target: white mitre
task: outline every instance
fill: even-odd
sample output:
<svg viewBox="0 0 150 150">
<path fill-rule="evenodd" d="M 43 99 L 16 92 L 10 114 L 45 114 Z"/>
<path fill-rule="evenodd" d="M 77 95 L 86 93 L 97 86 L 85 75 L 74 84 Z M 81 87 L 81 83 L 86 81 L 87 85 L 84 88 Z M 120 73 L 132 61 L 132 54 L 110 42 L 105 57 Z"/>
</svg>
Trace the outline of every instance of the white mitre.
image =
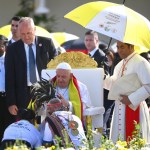
<svg viewBox="0 0 150 150">
<path fill-rule="evenodd" d="M 58 64 L 56 68 L 56 70 L 59 69 L 70 70 L 71 71 L 72 70 L 71 66 L 67 63 L 65 62 L 61 62 L 63 63 Z"/>
</svg>

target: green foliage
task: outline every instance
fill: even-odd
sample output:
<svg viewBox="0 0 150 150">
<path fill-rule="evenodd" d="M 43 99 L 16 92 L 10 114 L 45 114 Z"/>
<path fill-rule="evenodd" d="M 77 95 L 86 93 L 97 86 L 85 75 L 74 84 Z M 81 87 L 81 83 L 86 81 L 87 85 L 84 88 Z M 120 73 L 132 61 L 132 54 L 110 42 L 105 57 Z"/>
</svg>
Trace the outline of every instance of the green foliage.
<svg viewBox="0 0 150 150">
<path fill-rule="evenodd" d="M 31 149 L 27 147 L 22 141 L 18 140 L 17 139 L 14 145 L 9 144 L 7 148 L 4 150 L 29 150 Z"/>
<path fill-rule="evenodd" d="M 135 128 L 133 132 L 132 133 L 132 137 L 129 137 L 129 139 L 130 139 L 128 143 L 129 147 L 135 149 L 133 150 L 138 150 L 145 146 L 146 142 L 143 138 L 142 140 L 142 138 L 140 130 L 140 126 L 135 120 L 134 122 Z"/>
<path fill-rule="evenodd" d="M 66 148 L 64 149 L 68 148 L 73 147 L 73 144 L 69 142 L 69 137 L 67 132 L 65 128 L 62 132 L 65 139 L 64 138 L 65 144 L 65 145 L 66 146 L 62 147 L 62 143 L 63 141 L 60 137 L 56 136 L 55 136 L 54 140 L 55 142 L 55 146 L 57 150 L 62 150 L 60 149 Z"/>
<path fill-rule="evenodd" d="M 34 19 L 35 25 L 38 25 L 46 29 L 50 32 L 53 32 L 54 28 L 54 24 L 56 24 L 56 20 L 55 16 L 48 16 L 48 14 L 42 14 L 38 15 L 34 14 L 35 5 L 34 4 L 34 0 L 20 0 L 20 9 L 15 15 L 15 16 L 28 17 L 32 17 Z"/>
<path fill-rule="evenodd" d="M 91 131 L 88 132 L 87 136 L 87 140 L 83 141 L 83 142 L 85 146 L 84 148 L 79 147 L 79 150 L 147 150 L 149 149 L 149 145 L 146 145 L 145 141 L 146 140 L 142 139 L 140 131 L 140 126 L 136 121 L 134 122 L 135 128 L 133 132 L 132 137 L 133 138 L 130 138 L 129 142 L 124 141 L 120 139 L 115 143 L 111 142 L 113 141 L 108 139 L 103 136 L 102 136 L 100 140 L 100 147 L 98 148 L 94 147 L 94 144 L 93 135 L 96 134 L 95 132 Z M 66 146 L 64 147 L 62 147 L 62 139 L 59 137 L 55 136 L 55 146 L 48 147 L 46 148 L 42 146 L 35 150 L 63 150 L 68 149 L 72 147 L 72 143 L 69 143 L 67 131 L 65 129 L 63 133 L 65 138 L 66 144 Z M 10 147 L 5 150 L 30 150 L 25 147 L 24 149 L 17 149 L 17 146 L 16 146 L 13 148 Z"/>
</svg>

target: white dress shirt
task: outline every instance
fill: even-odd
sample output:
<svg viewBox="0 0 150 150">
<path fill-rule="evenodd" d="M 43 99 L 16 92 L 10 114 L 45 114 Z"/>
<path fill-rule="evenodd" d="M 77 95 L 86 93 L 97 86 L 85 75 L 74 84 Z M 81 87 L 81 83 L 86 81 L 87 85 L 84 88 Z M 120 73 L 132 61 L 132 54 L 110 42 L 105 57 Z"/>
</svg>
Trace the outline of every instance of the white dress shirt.
<svg viewBox="0 0 150 150">
<path fill-rule="evenodd" d="M 5 52 L 0 58 L 0 92 L 5 92 L 5 70 L 4 66 Z"/>
<path fill-rule="evenodd" d="M 89 52 L 91 58 L 92 56 L 93 58 L 93 56 L 97 50 L 98 48 L 97 46 L 96 48 Z"/>
<path fill-rule="evenodd" d="M 13 39 L 9 40 L 11 41 L 11 44 L 15 42 L 17 42 Z"/>
</svg>

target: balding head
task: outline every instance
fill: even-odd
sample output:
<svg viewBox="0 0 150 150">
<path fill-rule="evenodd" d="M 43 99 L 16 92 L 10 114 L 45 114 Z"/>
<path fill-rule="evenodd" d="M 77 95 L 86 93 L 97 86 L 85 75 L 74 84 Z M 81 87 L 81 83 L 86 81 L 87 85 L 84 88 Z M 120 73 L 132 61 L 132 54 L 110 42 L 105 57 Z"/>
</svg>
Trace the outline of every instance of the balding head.
<svg viewBox="0 0 150 150">
<path fill-rule="evenodd" d="M 23 17 L 19 22 L 18 30 L 20 35 L 21 40 L 25 43 L 28 44 L 34 43 L 35 39 L 35 27 L 33 19 L 29 17 Z"/>
<path fill-rule="evenodd" d="M 51 115 L 52 113 L 56 111 L 60 111 L 65 110 L 65 106 L 64 108 L 63 104 L 59 98 L 54 98 L 50 100 L 47 105 L 47 115 Z"/>
</svg>

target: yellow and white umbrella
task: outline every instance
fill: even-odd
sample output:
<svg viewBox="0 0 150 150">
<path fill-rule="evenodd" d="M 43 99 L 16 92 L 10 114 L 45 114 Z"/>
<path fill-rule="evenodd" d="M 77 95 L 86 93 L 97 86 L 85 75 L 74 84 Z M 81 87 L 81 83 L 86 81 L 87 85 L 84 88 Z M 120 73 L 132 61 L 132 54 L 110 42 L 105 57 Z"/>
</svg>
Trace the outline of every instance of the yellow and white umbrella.
<svg viewBox="0 0 150 150">
<path fill-rule="evenodd" d="M 140 47 L 142 46 L 138 47 L 140 46 L 134 46 L 134 50 L 139 54 L 144 52 L 148 52 L 150 50 L 144 47 Z M 117 43 L 115 41 L 115 43 L 111 45 L 111 47 L 116 54 L 117 50 Z"/>
<path fill-rule="evenodd" d="M 61 45 L 65 42 L 72 40 L 79 39 L 79 37 L 75 35 L 69 33 L 63 32 L 53 32 L 55 33 L 51 33 L 51 37 L 53 38 Z"/>
<path fill-rule="evenodd" d="M 12 37 L 11 29 L 11 25 L 6 25 L 0 28 L 0 34 L 3 35 L 9 39 Z M 39 26 L 36 26 L 36 35 L 38 36 L 49 37 L 50 39 L 50 33 L 45 29 Z"/>
<path fill-rule="evenodd" d="M 36 26 L 36 33 L 34 33 L 38 36 L 47 37 L 48 38 L 52 38 L 55 48 L 59 51 L 60 51 L 60 53 L 64 52 L 65 50 L 62 48 L 57 40 L 58 39 L 56 39 L 50 35 L 52 34 L 50 33 L 45 29 L 39 26 Z M 6 25 L 0 28 L 0 34 L 3 35 L 9 39 L 7 40 L 11 39 L 12 35 L 11 30 L 11 26 L 10 25 Z"/>
<path fill-rule="evenodd" d="M 126 6 L 114 3 L 102 1 L 96 1 L 94 2 L 90 2 L 80 6 L 76 8 L 64 16 L 64 17 L 69 19 L 81 25 L 86 28 L 96 31 L 102 34 L 106 35 L 115 39 L 123 42 L 128 43 L 149 49 L 150 49 L 150 21 L 140 14 L 127 7 Z"/>
</svg>

